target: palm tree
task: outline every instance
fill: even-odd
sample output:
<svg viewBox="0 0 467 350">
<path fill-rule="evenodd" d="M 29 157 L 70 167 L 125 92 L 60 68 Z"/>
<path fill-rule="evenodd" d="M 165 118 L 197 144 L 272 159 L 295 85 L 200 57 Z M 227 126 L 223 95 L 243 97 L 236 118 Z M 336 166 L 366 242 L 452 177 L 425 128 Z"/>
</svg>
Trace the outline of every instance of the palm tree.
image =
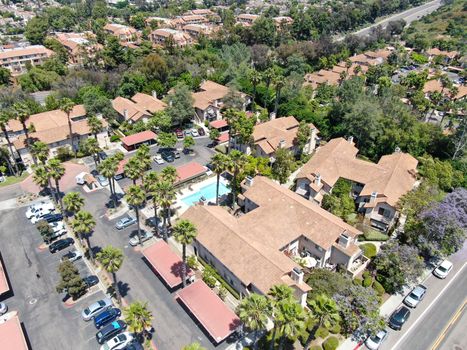
<svg viewBox="0 0 467 350">
<path fill-rule="evenodd" d="M 232 192 L 232 209 L 235 209 L 237 193 L 239 188 L 239 184 L 237 184 L 238 176 L 243 169 L 247 162 L 247 158 L 245 154 L 237 150 L 233 150 L 229 155 L 229 159 L 227 163 L 227 168 L 233 175 L 231 186 Z"/>
<path fill-rule="evenodd" d="M 63 205 L 62 198 L 60 192 L 59 181 L 63 176 L 65 173 L 65 169 L 58 158 L 53 158 L 48 161 L 47 166 L 48 171 L 49 169 L 49 174 L 52 179 L 54 179 L 55 183 L 55 189 L 58 203 L 60 204 L 60 209 L 63 210 Z"/>
<path fill-rule="evenodd" d="M 79 239 L 82 241 L 83 237 L 85 238 L 89 252 L 91 260 L 95 259 L 94 258 L 89 236 L 95 228 L 96 223 L 91 213 L 81 210 L 74 215 L 74 219 L 71 223 L 71 228 L 72 226 L 74 232 L 78 235 Z"/>
<path fill-rule="evenodd" d="M 63 197 L 63 201 L 65 206 L 65 210 L 69 212 L 73 215 L 81 210 L 84 205 L 84 198 L 77 192 L 69 192 Z"/>
<path fill-rule="evenodd" d="M 272 314 L 274 317 L 277 312 L 278 304 L 285 301 L 293 299 L 293 292 L 292 288 L 284 284 L 283 284 L 273 286 L 269 291 L 268 294 L 271 298 Z M 275 344 L 275 340 L 277 331 L 281 326 L 280 320 L 275 318 L 274 322 L 274 326 L 270 346 L 270 350 L 273 350 Z"/>
<path fill-rule="evenodd" d="M 73 136 L 72 125 L 70 115 L 74 108 L 75 104 L 70 98 L 65 97 L 60 100 L 59 104 L 60 106 L 60 110 L 67 114 L 67 118 L 69 130 L 69 136 L 72 150 L 75 152 L 75 156 L 76 158 L 76 153 L 77 151 L 75 146 L 74 145 L 73 140 Z"/>
<path fill-rule="evenodd" d="M 188 220 L 183 219 L 178 222 L 173 228 L 173 234 L 175 239 L 178 243 L 182 244 L 182 258 L 183 262 L 182 267 L 182 279 L 183 287 L 187 286 L 186 285 L 186 246 L 193 242 L 197 235 L 197 230 L 194 224 Z"/>
<path fill-rule="evenodd" d="M 97 139 L 91 138 L 87 138 L 82 145 L 85 150 L 92 155 L 96 167 L 97 169 L 99 162 L 100 164 L 99 154 L 98 154 L 101 150 L 101 149 L 98 143 Z"/>
<path fill-rule="evenodd" d="M 146 145 L 141 145 L 136 152 L 135 157 L 139 160 L 140 164 L 140 167 L 143 173 L 151 169 L 151 159 L 150 150 L 148 146 Z"/>
<path fill-rule="evenodd" d="M 155 226 L 156 235 L 159 235 L 158 222 L 158 209 L 160 200 L 160 196 L 158 190 L 158 184 L 161 179 L 158 173 L 154 171 L 149 171 L 151 172 L 146 173 L 144 177 L 144 186 L 146 193 L 152 197 L 152 202 L 154 210 L 154 214 Z"/>
<path fill-rule="evenodd" d="M 285 78 L 281 75 L 279 75 L 274 78 L 274 83 L 276 92 L 275 101 L 274 114 L 277 116 L 278 109 L 280 98 L 281 91 L 285 84 Z"/>
<path fill-rule="evenodd" d="M 47 144 L 41 141 L 35 141 L 32 145 L 30 149 L 31 154 L 43 164 L 45 164 L 49 155 L 49 148 Z"/>
<path fill-rule="evenodd" d="M 29 130 L 26 124 L 30 116 L 30 111 L 29 107 L 26 103 L 22 103 L 18 102 L 13 105 L 13 110 L 17 117 L 23 128 L 23 131 L 25 135 L 25 145 L 29 150 L 29 143 L 30 139 L 29 134 Z M 34 164 L 38 163 L 33 155 L 33 160 Z"/>
<path fill-rule="evenodd" d="M 146 197 L 144 192 L 140 186 L 136 185 L 130 185 L 125 196 L 125 199 L 130 206 L 134 209 L 137 221 L 138 232 L 138 236 L 140 245 L 142 245 L 141 237 L 141 233 L 140 220 L 139 211 L 141 207 L 145 201 Z"/>
<path fill-rule="evenodd" d="M 263 78 L 265 81 L 266 85 L 266 89 L 269 90 L 269 85 L 270 87 L 271 82 L 274 78 L 275 76 L 275 72 L 273 68 L 271 67 L 267 69 L 263 72 Z"/>
<path fill-rule="evenodd" d="M 13 164 L 15 171 L 14 173 L 16 177 L 19 173 L 18 165 L 16 161 L 16 157 L 14 155 L 13 147 L 11 142 L 9 136 L 7 129 L 7 126 L 10 120 L 14 119 L 14 116 L 12 111 L 7 109 L 4 109 L 0 114 L 0 128 L 7 143 L 8 147 L 11 157 L 13 160 Z"/>
<path fill-rule="evenodd" d="M 97 134 L 101 132 L 103 129 L 103 125 L 101 120 L 97 117 L 92 115 L 87 118 L 87 124 L 89 128 L 89 129 L 94 136 L 94 137 L 97 142 Z"/>
<path fill-rule="evenodd" d="M 216 173 L 217 178 L 216 191 L 216 205 L 220 204 L 219 203 L 219 193 L 220 177 L 223 172 L 226 171 L 227 167 L 228 161 L 229 160 L 227 156 L 221 153 L 217 153 L 212 159 L 211 163 L 212 169 L 213 172 Z"/>
<path fill-rule="evenodd" d="M 131 179 L 132 180 L 134 185 L 136 185 L 136 181 L 143 175 L 139 159 L 135 157 L 132 157 L 125 165 L 124 170 L 125 176 Z"/>
<path fill-rule="evenodd" d="M 50 175 L 46 165 L 40 164 L 33 166 L 33 179 L 34 183 L 43 188 L 44 191 L 48 193 L 48 192 L 52 190 L 51 182 L 50 179 Z M 56 199 L 54 195 L 53 197 L 56 202 Z"/>
<path fill-rule="evenodd" d="M 172 166 L 168 166 L 163 169 L 161 173 L 162 173 L 162 178 L 167 181 L 168 181 L 173 184 L 176 182 L 178 176 L 176 168 Z"/>
<path fill-rule="evenodd" d="M 340 317 L 338 307 L 335 301 L 324 294 L 319 295 L 309 302 L 310 313 L 309 315 L 310 325 L 312 328 L 307 339 L 305 343 L 304 348 L 306 350 L 310 347 L 312 341 L 315 337 L 315 333 L 320 327 L 324 326 L 327 328 L 329 328 L 334 324 L 340 321 Z"/>
<path fill-rule="evenodd" d="M 302 307 L 294 300 L 290 298 L 281 302 L 277 304 L 277 314 L 275 315 L 275 319 L 279 319 L 281 324 L 280 330 L 281 338 L 279 344 L 279 350 L 283 349 L 286 339 L 296 340 L 298 336 L 302 333 L 305 328 L 305 313 Z"/>
<path fill-rule="evenodd" d="M 152 327 L 151 322 L 153 318 L 152 313 L 148 309 L 148 303 L 143 303 L 136 300 L 127 307 L 123 309 L 124 317 L 125 321 L 128 325 L 129 330 L 137 335 L 137 337 L 143 336 L 144 339 L 144 334 L 148 328 Z"/>
<path fill-rule="evenodd" d="M 248 296 L 241 301 L 237 308 L 237 313 L 240 319 L 247 328 L 255 332 L 255 335 L 253 348 L 256 349 L 258 348 L 257 340 L 257 336 L 258 332 L 265 329 L 268 323 L 268 319 L 271 315 L 271 309 L 270 304 L 266 296 L 261 295 L 253 293 Z"/>
<path fill-rule="evenodd" d="M 117 207 L 116 197 L 114 192 L 113 181 L 112 181 L 118 169 L 118 162 L 115 162 L 113 158 L 109 157 L 100 163 L 98 167 L 98 171 L 104 176 L 108 179 L 111 194 L 111 198 L 114 202 L 114 207 Z"/>
<path fill-rule="evenodd" d="M 224 112 L 224 118 L 227 122 L 229 126 L 229 131 L 228 129 L 229 136 L 229 140 L 227 150 L 227 154 L 229 154 L 232 147 L 231 145 L 233 137 L 234 136 L 236 135 L 238 127 L 238 123 L 239 115 L 237 110 L 230 108 Z"/>
<path fill-rule="evenodd" d="M 195 342 L 193 343 L 192 343 L 183 347 L 182 350 L 207 350 L 199 344 L 200 343 Z"/>
<path fill-rule="evenodd" d="M 168 238 L 168 220 L 170 220 L 171 208 L 172 202 L 176 199 L 175 190 L 173 184 L 167 180 L 163 180 L 158 183 L 156 189 L 159 194 L 160 205 L 162 206 L 164 213 L 163 219 L 164 225 L 164 230 L 163 237 L 166 242 Z"/>
<path fill-rule="evenodd" d="M 113 287 L 118 299 L 119 303 L 121 302 L 121 298 L 117 284 L 117 278 L 116 273 L 121 267 L 123 263 L 124 257 L 123 251 L 121 249 L 115 248 L 110 245 L 105 247 L 101 251 L 96 254 L 96 259 L 101 263 L 103 267 L 107 272 L 112 274 L 113 282 Z"/>
</svg>

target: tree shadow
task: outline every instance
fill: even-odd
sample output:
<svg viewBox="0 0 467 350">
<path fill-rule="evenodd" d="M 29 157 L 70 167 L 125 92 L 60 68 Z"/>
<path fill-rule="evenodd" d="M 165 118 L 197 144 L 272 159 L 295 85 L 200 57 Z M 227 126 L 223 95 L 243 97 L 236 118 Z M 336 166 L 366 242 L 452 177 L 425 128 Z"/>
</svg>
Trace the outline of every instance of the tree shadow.
<svg viewBox="0 0 467 350">
<path fill-rule="evenodd" d="M 130 288 L 128 283 L 120 281 L 117 282 L 117 287 L 119 292 L 121 296 L 122 297 L 128 296 L 127 295 L 131 288 Z"/>
</svg>

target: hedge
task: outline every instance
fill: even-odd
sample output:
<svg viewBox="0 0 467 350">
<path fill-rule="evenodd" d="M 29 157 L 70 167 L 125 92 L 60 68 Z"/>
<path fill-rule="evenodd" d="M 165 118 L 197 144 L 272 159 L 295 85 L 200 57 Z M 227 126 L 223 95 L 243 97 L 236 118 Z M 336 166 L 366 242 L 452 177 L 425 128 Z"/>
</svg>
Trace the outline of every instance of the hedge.
<svg viewBox="0 0 467 350">
<path fill-rule="evenodd" d="M 329 330 L 331 333 L 336 334 L 340 334 L 341 330 L 341 326 L 338 324 L 336 324 L 332 326 Z"/>
<path fill-rule="evenodd" d="M 370 277 L 368 277 L 364 279 L 362 285 L 365 287 L 370 287 L 372 284 L 373 279 Z"/>
<path fill-rule="evenodd" d="M 214 268 L 200 257 L 198 255 L 198 262 L 200 262 L 204 267 L 208 266 L 212 269 L 211 274 L 220 282 L 222 286 L 226 288 L 235 298 L 240 299 L 240 297 L 239 293 L 228 284 L 218 273 Z"/>
<path fill-rule="evenodd" d="M 325 340 L 322 345 L 324 350 L 336 350 L 339 345 L 339 341 L 337 337 L 332 336 Z"/>
<path fill-rule="evenodd" d="M 373 289 L 377 292 L 377 294 L 381 296 L 382 295 L 385 293 L 385 290 L 383 286 L 378 281 L 374 281 L 373 286 L 372 284 Z"/>
<path fill-rule="evenodd" d="M 110 142 L 115 142 L 119 141 L 121 137 L 118 135 L 115 134 L 110 137 Z"/>
<path fill-rule="evenodd" d="M 319 345 L 314 345 L 310 347 L 309 350 L 322 350 L 322 347 Z"/>
<path fill-rule="evenodd" d="M 372 243 L 366 243 L 359 246 L 365 256 L 371 259 L 376 256 L 377 252 L 376 246 Z"/>
<path fill-rule="evenodd" d="M 319 327 L 315 333 L 316 337 L 323 338 L 323 339 L 327 337 L 329 334 L 329 330 L 324 327 Z"/>
<path fill-rule="evenodd" d="M 363 280 L 359 278 L 354 278 L 356 279 L 352 279 L 354 280 L 352 281 L 354 285 L 362 285 L 363 281 Z"/>
</svg>

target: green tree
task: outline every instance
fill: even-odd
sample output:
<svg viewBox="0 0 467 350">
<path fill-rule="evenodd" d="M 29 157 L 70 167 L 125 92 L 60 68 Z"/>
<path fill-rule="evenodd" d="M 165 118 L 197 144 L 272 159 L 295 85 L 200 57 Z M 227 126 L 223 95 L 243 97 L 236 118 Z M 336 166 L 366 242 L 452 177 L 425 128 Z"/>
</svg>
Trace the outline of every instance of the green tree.
<svg viewBox="0 0 467 350">
<path fill-rule="evenodd" d="M 193 100 L 191 92 L 187 86 L 183 84 L 179 84 L 174 88 L 174 92 L 169 95 L 168 99 L 169 105 L 166 110 L 167 114 L 170 116 L 173 121 L 180 125 L 187 121 L 191 120 L 194 115 Z"/>
<path fill-rule="evenodd" d="M 214 142 L 216 142 L 220 135 L 220 132 L 215 128 L 211 128 L 209 132 L 209 136 L 211 141 Z"/>
<path fill-rule="evenodd" d="M 281 336 L 278 349 L 282 350 L 284 347 L 286 339 L 294 341 L 297 339 L 300 334 L 302 334 L 305 328 L 305 313 L 302 307 L 296 301 L 292 299 L 288 299 L 277 304 L 277 312 L 275 316 L 275 319 L 280 321 L 281 326 L 279 330 L 279 333 Z"/>
<path fill-rule="evenodd" d="M 86 240 L 87 246 L 91 260 L 94 260 L 94 256 L 90 241 L 90 235 L 93 231 L 96 225 L 96 223 L 91 213 L 81 210 L 75 214 L 74 218 L 71 223 L 71 226 L 73 230 L 77 235 L 81 241 L 84 239 Z"/>
<path fill-rule="evenodd" d="M 272 299 L 271 302 L 272 311 L 272 315 L 274 316 L 278 315 L 279 311 L 279 303 L 287 302 L 293 299 L 293 292 L 292 288 L 284 284 L 283 284 L 273 286 L 269 291 L 268 294 Z M 277 332 L 281 327 L 281 320 L 278 318 L 274 318 L 274 325 L 271 338 L 270 345 L 270 350 L 274 350 L 275 341 Z"/>
<path fill-rule="evenodd" d="M 351 214 L 355 214 L 355 205 L 353 200 L 351 196 L 352 186 L 351 182 L 342 178 L 337 181 L 333 187 L 331 194 L 326 194 L 323 198 L 322 207 L 337 216 L 345 220 L 347 220 Z"/>
<path fill-rule="evenodd" d="M 60 209 L 63 210 L 63 208 L 62 195 L 61 195 L 59 182 L 62 177 L 63 177 L 65 173 L 65 169 L 63 165 L 61 164 L 60 160 L 56 158 L 53 158 L 48 161 L 47 165 L 47 169 L 49 173 L 50 178 L 54 180 L 55 182 L 55 188 L 57 201 L 60 205 Z"/>
<path fill-rule="evenodd" d="M 45 164 L 49 155 L 49 148 L 47 144 L 41 141 L 35 141 L 31 146 L 30 150 L 31 154 L 43 164 Z"/>
<path fill-rule="evenodd" d="M 174 186 L 172 182 L 168 180 L 164 179 L 164 180 L 158 182 L 157 187 L 157 191 L 159 194 L 159 202 L 163 209 L 164 213 L 163 221 L 164 225 L 164 229 L 163 236 L 166 242 L 168 238 L 168 226 L 171 215 L 171 206 L 176 197 Z"/>
<path fill-rule="evenodd" d="M 75 104 L 71 99 L 67 98 L 64 98 L 60 100 L 60 110 L 66 114 L 67 115 L 67 119 L 69 130 L 69 136 L 72 150 L 75 152 L 75 158 L 76 156 L 76 151 L 77 151 L 73 141 L 74 140 L 71 119 L 71 112 L 73 111 Z"/>
<path fill-rule="evenodd" d="M 169 132 L 172 125 L 172 120 L 170 116 L 164 111 L 160 111 L 155 113 L 154 114 L 148 121 L 148 126 L 152 129 L 160 130 L 160 131 L 168 133 Z"/>
<path fill-rule="evenodd" d="M 119 161 L 118 161 L 113 157 L 108 157 L 99 164 L 98 169 L 101 174 L 107 178 L 109 182 L 109 186 L 111 194 L 110 196 L 111 200 L 113 200 L 114 207 L 117 207 L 117 201 L 113 184 L 113 179 L 116 174 L 118 167 Z"/>
<path fill-rule="evenodd" d="M 80 275 L 78 270 L 70 260 L 66 260 L 59 264 L 58 271 L 60 275 L 60 280 L 56 288 L 57 292 L 66 292 L 75 300 L 81 296 L 86 292 L 86 285 Z"/>
<path fill-rule="evenodd" d="M 33 165 L 33 179 L 34 183 L 42 188 L 43 188 L 44 192 L 48 193 L 48 192 L 53 190 L 51 183 L 51 181 L 49 171 L 46 165 L 43 164 Z M 57 199 L 56 196 L 53 196 L 55 202 L 57 203 Z"/>
<path fill-rule="evenodd" d="M 243 299 L 237 307 L 237 313 L 240 319 L 246 327 L 250 330 L 255 332 L 255 338 L 253 344 L 253 348 L 258 349 L 257 338 L 258 331 L 265 330 L 268 323 L 268 319 L 271 315 L 271 309 L 270 304 L 267 297 L 253 293 Z"/>
<path fill-rule="evenodd" d="M 24 102 L 18 102 L 13 105 L 13 111 L 16 116 L 16 119 L 21 123 L 25 137 L 25 145 L 28 150 L 30 146 L 30 142 L 29 129 L 26 124 L 29 119 L 31 112 L 30 114 L 30 109 L 28 105 Z M 34 164 L 37 164 L 37 161 L 34 156 L 33 159 Z"/>
<path fill-rule="evenodd" d="M 91 154 L 93 158 L 96 168 L 97 168 L 100 161 L 99 152 L 103 149 L 101 149 L 97 140 L 98 139 L 92 138 L 88 138 L 83 141 L 81 145 L 83 151 L 88 154 Z"/>
<path fill-rule="evenodd" d="M 304 349 L 308 350 L 310 346 L 313 339 L 316 338 L 316 331 L 321 327 L 325 327 L 329 329 L 340 321 L 340 317 L 338 307 L 335 301 L 325 294 L 321 294 L 312 299 L 308 304 L 310 311 L 310 318 L 312 326 L 312 329 L 309 329 L 310 333 L 306 341 L 305 342 Z"/>
<path fill-rule="evenodd" d="M 278 148 L 275 153 L 275 160 L 272 167 L 272 174 L 274 178 L 278 180 L 281 184 L 286 183 L 288 179 L 292 172 L 294 165 L 294 158 L 292 152 L 287 149 L 283 148 Z"/>
<path fill-rule="evenodd" d="M 213 158 L 211 162 L 212 170 L 216 175 L 216 205 L 219 205 L 219 192 L 220 178 L 221 174 L 225 172 L 227 169 L 229 158 L 225 155 L 221 153 L 216 153 Z"/>
<path fill-rule="evenodd" d="M 132 185 L 128 187 L 126 192 L 125 199 L 128 204 L 135 212 L 136 217 L 137 221 L 139 243 L 142 245 L 141 236 L 140 216 L 140 212 L 139 212 L 142 207 L 144 203 L 146 198 L 145 194 L 143 190 L 140 186 L 136 185 Z"/>
<path fill-rule="evenodd" d="M 68 192 L 63 198 L 63 202 L 65 206 L 65 210 L 69 212 L 73 215 L 81 210 L 84 205 L 84 198 L 77 192 Z"/>
<path fill-rule="evenodd" d="M 112 274 L 113 284 L 113 288 L 115 292 L 120 304 L 121 300 L 121 297 L 118 286 L 117 280 L 117 276 L 116 274 L 121 267 L 123 263 L 124 259 L 124 255 L 122 250 L 109 245 L 109 246 L 104 247 L 101 251 L 96 254 L 96 259 L 101 263 L 103 267 L 107 272 Z"/>
<path fill-rule="evenodd" d="M 186 150 L 190 150 L 195 144 L 195 142 L 192 136 L 186 136 L 184 139 L 183 143 L 184 147 Z"/>
<path fill-rule="evenodd" d="M 43 220 L 40 220 L 36 225 L 36 227 L 41 235 L 42 239 L 43 237 L 44 242 L 49 243 L 49 242 L 51 238 L 54 233 L 54 231 L 47 221 Z"/>
<path fill-rule="evenodd" d="M 27 23 L 25 30 L 25 37 L 30 43 L 34 45 L 39 44 L 43 44 L 45 38 L 47 34 L 48 28 L 49 28 L 47 18 L 43 16 L 38 16 L 31 18 Z"/>
<path fill-rule="evenodd" d="M 123 309 L 124 319 L 128 325 L 128 329 L 139 337 L 142 336 L 144 339 L 144 335 L 148 330 L 151 326 L 151 322 L 153 318 L 152 314 L 148 308 L 148 302 L 144 303 L 137 301 L 133 302 L 127 307 Z"/>
<path fill-rule="evenodd" d="M 146 193 L 151 197 L 152 203 L 154 209 L 155 231 L 157 236 L 159 233 L 159 226 L 158 211 L 160 204 L 160 196 L 158 190 L 158 185 L 161 180 L 161 178 L 158 173 L 154 171 L 149 171 L 151 172 L 146 173 L 144 177 L 144 185 Z"/>
<path fill-rule="evenodd" d="M 284 86 L 286 82 L 284 77 L 282 76 L 277 76 L 274 78 L 275 92 L 275 100 L 274 113 L 277 117 L 277 115 L 279 104 L 281 93 L 281 91 Z"/>
<path fill-rule="evenodd" d="M 182 258 L 183 262 L 182 267 L 182 277 L 183 289 L 186 285 L 186 273 L 187 275 L 186 266 L 186 245 L 192 244 L 197 235 L 197 230 L 194 224 L 187 220 L 179 220 L 173 228 L 173 235 L 175 239 L 178 243 L 182 244 Z"/>
<path fill-rule="evenodd" d="M 0 67 L 0 86 L 9 85 L 10 85 L 11 81 L 10 82 L 11 76 L 11 74 L 9 70 L 3 67 Z"/>
<path fill-rule="evenodd" d="M 200 343 L 195 342 L 188 345 L 184 346 L 182 350 L 207 350 L 199 344 Z"/>
<path fill-rule="evenodd" d="M 136 181 L 144 175 L 144 173 L 142 172 L 140 160 L 135 156 L 131 158 L 130 158 L 128 162 L 125 164 L 124 169 L 125 176 L 131 179 L 132 180 L 134 185 L 136 185 Z"/>
<path fill-rule="evenodd" d="M 296 138 L 297 142 L 298 149 L 299 147 L 300 154 L 303 152 L 304 148 L 309 141 L 310 141 L 311 133 L 311 129 L 309 125 L 304 121 L 300 121 L 298 129 Z"/>
<path fill-rule="evenodd" d="M 86 119 L 87 123 L 88 126 L 91 132 L 94 136 L 97 141 L 97 134 L 101 132 L 103 129 L 103 125 L 102 121 L 98 117 L 91 115 Z"/>
<path fill-rule="evenodd" d="M 9 134 L 7 128 L 8 124 L 10 120 L 14 119 L 14 114 L 12 110 L 10 109 L 3 109 L 0 113 L 0 128 L 7 143 L 9 151 L 11 158 L 15 161 L 13 162 L 14 166 L 15 172 L 16 177 L 19 173 L 18 165 L 16 161 L 16 158 L 13 151 L 13 147 L 9 137 Z"/>
<path fill-rule="evenodd" d="M 233 174 L 233 179 L 231 183 L 232 197 L 232 208 L 234 209 L 236 205 L 237 194 L 238 194 L 240 190 L 239 177 L 240 174 L 244 168 L 247 162 L 247 158 L 245 154 L 237 150 L 233 150 L 228 156 L 227 169 L 229 171 Z"/>
<path fill-rule="evenodd" d="M 177 141 L 177 140 L 176 136 L 172 133 L 160 132 L 158 135 L 157 142 L 160 147 L 165 148 L 173 148 L 175 145 Z"/>
</svg>

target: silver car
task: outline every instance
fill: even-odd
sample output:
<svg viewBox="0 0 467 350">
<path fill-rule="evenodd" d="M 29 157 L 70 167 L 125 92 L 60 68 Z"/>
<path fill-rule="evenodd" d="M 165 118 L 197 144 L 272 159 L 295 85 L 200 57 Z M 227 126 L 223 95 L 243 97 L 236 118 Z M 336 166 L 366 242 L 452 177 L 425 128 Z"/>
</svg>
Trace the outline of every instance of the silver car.
<svg viewBox="0 0 467 350">
<path fill-rule="evenodd" d="M 100 175 L 96 175 L 98 176 L 96 177 L 99 183 L 102 187 L 105 187 L 109 185 L 108 177 L 107 179 L 105 176 L 98 174 Z"/>
<path fill-rule="evenodd" d="M 141 234 L 141 242 L 144 242 L 150 239 L 154 236 L 152 232 L 144 231 L 142 231 Z M 135 246 L 139 244 L 139 236 L 136 234 L 130 238 L 129 243 L 131 246 Z"/>
<path fill-rule="evenodd" d="M 375 350 L 379 349 L 381 345 L 387 337 L 388 333 L 387 330 L 380 330 L 376 335 L 368 337 L 365 342 L 366 347 L 371 350 Z"/>
<path fill-rule="evenodd" d="M 418 285 L 405 297 L 403 302 L 408 306 L 414 308 L 415 308 L 424 297 L 426 293 L 427 288 L 426 287 L 422 285 Z"/>
<path fill-rule="evenodd" d="M 106 299 L 99 300 L 94 303 L 90 305 L 82 311 L 82 316 L 83 320 L 88 321 L 92 319 L 96 315 L 100 312 L 113 306 L 113 304 L 111 300 L 107 298 L 104 298 Z"/>
<path fill-rule="evenodd" d="M 132 225 L 137 222 L 136 218 L 133 218 L 129 216 L 126 216 L 118 221 L 116 225 L 116 228 L 119 230 L 123 229 Z"/>
</svg>

